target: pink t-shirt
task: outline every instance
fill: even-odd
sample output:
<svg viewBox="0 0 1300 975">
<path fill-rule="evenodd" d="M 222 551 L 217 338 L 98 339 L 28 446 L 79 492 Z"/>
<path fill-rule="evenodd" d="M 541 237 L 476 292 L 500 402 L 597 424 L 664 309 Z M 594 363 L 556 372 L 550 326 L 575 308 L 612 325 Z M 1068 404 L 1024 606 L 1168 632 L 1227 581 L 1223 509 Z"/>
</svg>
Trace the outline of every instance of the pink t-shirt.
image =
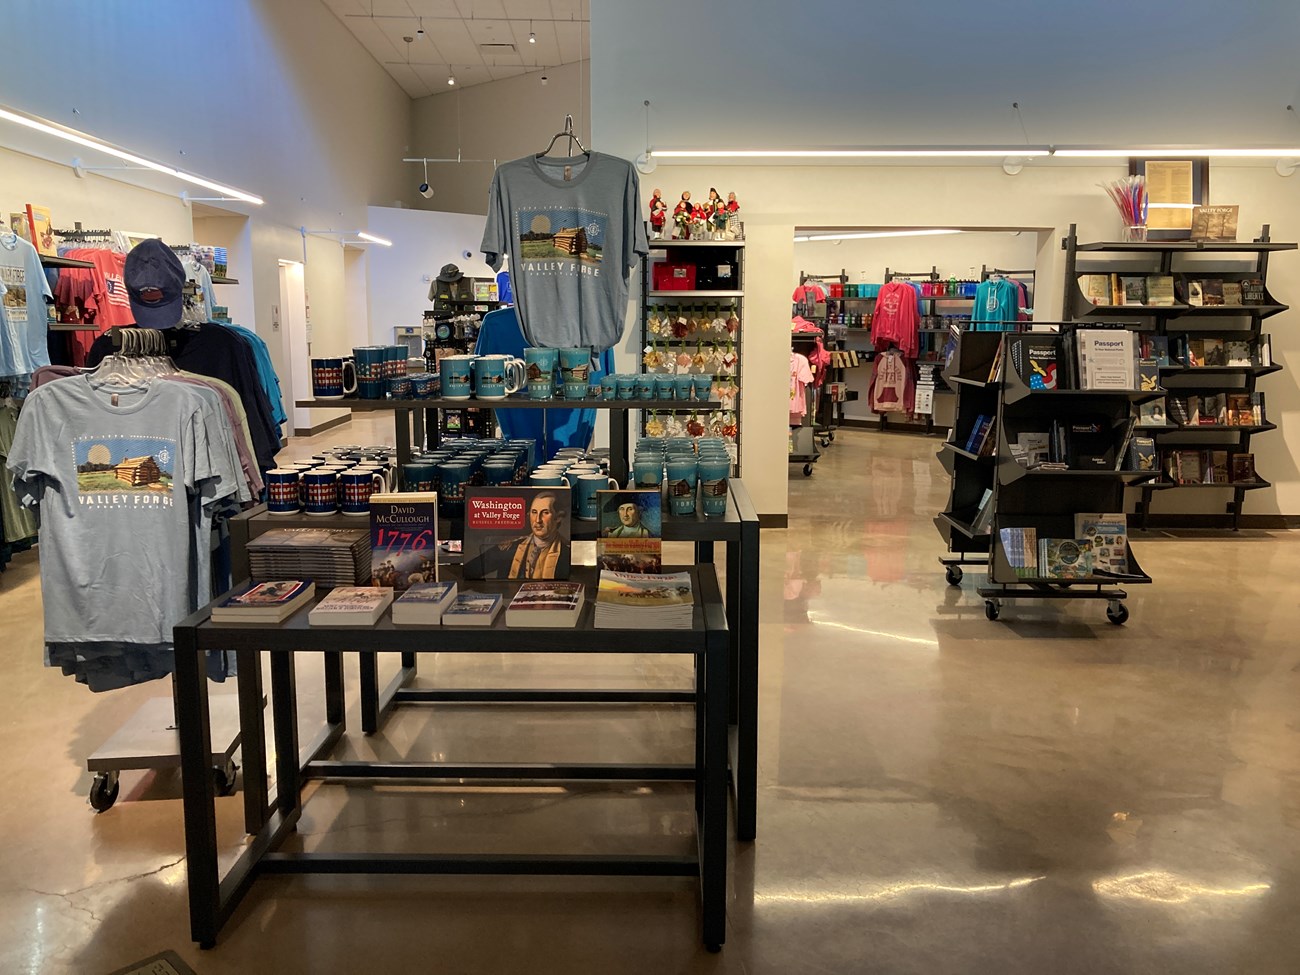
<svg viewBox="0 0 1300 975">
<path fill-rule="evenodd" d="M 806 386 L 813 381 L 813 374 L 807 358 L 802 354 L 791 352 L 790 359 L 790 401 L 789 410 L 791 427 L 800 425 L 807 410 L 805 391 Z"/>
</svg>

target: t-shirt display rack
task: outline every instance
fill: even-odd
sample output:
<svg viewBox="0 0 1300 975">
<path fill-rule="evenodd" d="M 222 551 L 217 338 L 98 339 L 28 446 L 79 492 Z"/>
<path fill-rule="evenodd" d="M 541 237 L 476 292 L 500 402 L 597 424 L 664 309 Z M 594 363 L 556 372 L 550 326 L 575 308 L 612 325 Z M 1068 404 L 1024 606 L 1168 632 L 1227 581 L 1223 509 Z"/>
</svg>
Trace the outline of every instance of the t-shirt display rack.
<svg viewBox="0 0 1300 975">
<path fill-rule="evenodd" d="M 651 308 L 661 305 L 694 304 L 713 304 L 732 309 L 741 324 L 733 339 L 737 358 L 735 371 L 730 377 L 738 388 L 734 402 L 726 406 L 736 418 L 736 434 L 732 439 L 736 448 L 734 472 L 739 477 L 741 473 L 744 335 L 748 327 L 744 310 L 744 276 L 745 240 L 682 240 L 660 239 L 649 241 L 650 258 L 641 262 L 641 350 L 656 346 L 681 349 L 693 347 L 701 340 L 694 338 L 668 338 L 650 335 L 648 321 Z M 666 261 L 677 251 L 685 260 L 695 261 L 700 255 L 691 253 L 700 250 L 709 253 L 730 252 L 735 271 L 736 289 L 655 290 L 652 286 L 653 263 L 657 253 Z M 674 412 L 712 412 L 723 407 L 723 403 L 692 403 Z M 644 436 L 648 417 L 646 411 L 665 412 L 665 406 L 643 404 L 633 406 L 642 410 L 639 427 Z M 715 372 L 714 379 L 726 379 L 726 375 Z M 643 363 L 639 371 L 651 372 Z"/>
<path fill-rule="evenodd" d="M 976 592 L 985 599 L 985 615 L 990 621 L 1000 618 L 1003 600 L 1105 599 L 1107 620 L 1118 625 L 1127 621 L 1126 591 L 1114 585 L 1150 584 L 1129 546 L 1128 563 L 1131 576 L 1069 579 L 1019 576 L 998 540 L 1000 528 L 1034 528 L 1045 537 L 1074 537 L 1074 515 L 1079 512 L 1122 512 L 1126 486 L 1151 478 L 1151 473 L 1124 470 L 1030 469 L 1012 457 L 1008 428 L 1021 429 L 1085 411 L 1109 414 L 1119 437 L 1137 404 L 1160 395 L 1165 391 L 1031 388 L 1015 369 L 1015 344 L 1031 337 L 1027 332 L 961 334 L 949 373 L 970 404 L 962 408 L 942 453 L 949 455 L 943 465 L 954 474 L 949 503 L 935 523 L 958 557 L 941 559 L 949 585 L 961 584 L 961 564 L 981 564 L 965 556 L 987 546 L 987 580 Z M 993 458 L 983 458 L 957 447 L 969 437 L 981 412 L 993 407 L 996 440 Z M 973 526 L 983 491 L 991 487 L 992 525 L 983 540 Z M 989 380 L 999 348 L 1001 352 L 1000 378 Z M 1035 323 L 1070 328 L 1078 323 Z"/>
<path fill-rule="evenodd" d="M 811 477 L 821 454 L 817 441 L 816 414 L 819 400 L 817 388 L 811 381 L 804 388 L 805 407 L 799 426 L 790 428 L 791 446 L 787 459 L 789 464 L 802 465 L 802 472 L 805 477 Z M 792 352 L 805 356 L 822 334 L 817 332 L 791 332 Z"/>
<path fill-rule="evenodd" d="M 1066 253 L 1064 318 L 1079 321 L 1095 315 L 1121 315 L 1145 319 L 1145 331 L 1167 337 L 1172 321 L 1192 335 L 1258 341 L 1263 321 L 1290 309 L 1265 291 L 1263 304 L 1193 306 L 1177 297 L 1173 306 L 1125 305 L 1120 306 L 1092 305 L 1080 289 L 1079 276 L 1086 273 L 1156 274 L 1186 277 L 1209 274 L 1231 279 L 1258 278 L 1266 288 L 1270 253 L 1297 250 L 1297 243 L 1271 241 L 1268 223 L 1253 241 L 1161 241 L 1080 243 L 1073 223 L 1061 244 Z M 1170 395 L 1198 391 L 1254 393 L 1259 378 L 1284 368 L 1275 362 L 1265 365 L 1159 366 L 1160 381 Z M 1253 427 L 1143 426 L 1138 429 L 1161 444 L 1180 443 L 1188 447 L 1227 449 L 1230 453 L 1249 452 L 1252 434 L 1276 429 L 1269 423 Z M 1148 528 L 1154 494 L 1168 490 L 1231 491 L 1224 513 L 1231 529 L 1238 530 L 1246 492 L 1273 486 L 1258 476 L 1253 483 L 1177 484 L 1165 479 L 1141 485 L 1137 511 L 1140 529 Z M 1159 526 L 1196 527 L 1208 516 L 1157 515 Z M 1185 255 L 1209 255 L 1210 260 L 1176 261 Z M 1224 328 L 1223 318 L 1237 318 L 1237 323 Z"/>
<path fill-rule="evenodd" d="M 843 356 L 850 352 L 858 358 L 856 364 L 872 360 L 875 352 L 850 350 L 846 342 L 850 325 L 832 322 L 829 301 L 845 302 L 874 301 L 870 298 L 853 296 L 827 299 L 828 312 L 825 316 L 803 316 L 822 326 L 825 332 L 823 343 L 827 351 L 832 353 L 832 363 L 825 368 L 826 374 L 821 387 L 823 391 L 828 383 L 847 384 L 846 370 L 854 366 L 842 364 Z M 844 411 L 845 403 L 860 400 L 859 391 L 846 389 L 843 399 L 835 400 L 825 394 L 817 398 L 813 429 L 821 448 L 828 448 L 834 443 L 836 430 L 845 423 Z M 842 268 L 840 272 L 831 274 L 814 274 L 801 271 L 799 277 L 801 286 L 810 281 L 816 283 L 833 281 L 842 285 L 848 282 L 847 270 Z"/>
</svg>

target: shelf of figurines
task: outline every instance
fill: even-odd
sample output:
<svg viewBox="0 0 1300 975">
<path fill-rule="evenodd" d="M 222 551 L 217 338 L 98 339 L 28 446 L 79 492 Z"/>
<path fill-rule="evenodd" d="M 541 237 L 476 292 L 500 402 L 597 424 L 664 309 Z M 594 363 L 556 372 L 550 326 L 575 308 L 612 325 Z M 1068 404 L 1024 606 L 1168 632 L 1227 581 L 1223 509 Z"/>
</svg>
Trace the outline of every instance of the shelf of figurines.
<svg viewBox="0 0 1300 975">
<path fill-rule="evenodd" d="M 693 200 L 691 190 L 682 191 L 672 207 L 664 200 L 661 189 L 655 188 L 648 203 L 648 238 L 652 247 L 691 245 L 699 246 L 728 244 L 743 239 L 743 225 L 740 219 L 740 205 L 734 192 L 729 192 L 725 198 L 711 186 L 705 199 Z"/>
<path fill-rule="evenodd" d="M 733 238 L 715 239 L 708 237 L 684 239 L 662 238 L 655 238 L 651 237 L 648 242 L 650 249 L 655 250 L 683 247 L 726 247 L 741 248 L 745 247 L 745 240 L 741 238 Z"/>
</svg>

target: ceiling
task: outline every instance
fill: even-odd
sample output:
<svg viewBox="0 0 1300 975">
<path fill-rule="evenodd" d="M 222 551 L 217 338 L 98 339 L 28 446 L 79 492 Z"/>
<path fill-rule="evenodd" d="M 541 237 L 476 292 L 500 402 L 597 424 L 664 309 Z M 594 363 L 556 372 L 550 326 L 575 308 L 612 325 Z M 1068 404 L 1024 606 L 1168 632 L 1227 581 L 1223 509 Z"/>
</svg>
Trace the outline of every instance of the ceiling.
<svg viewBox="0 0 1300 975">
<path fill-rule="evenodd" d="M 449 91 L 448 76 L 454 76 L 458 87 L 481 84 L 589 58 L 589 0 L 322 0 L 336 16 L 413 99 Z M 536 43 L 529 44 L 530 32 L 536 35 Z"/>
</svg>

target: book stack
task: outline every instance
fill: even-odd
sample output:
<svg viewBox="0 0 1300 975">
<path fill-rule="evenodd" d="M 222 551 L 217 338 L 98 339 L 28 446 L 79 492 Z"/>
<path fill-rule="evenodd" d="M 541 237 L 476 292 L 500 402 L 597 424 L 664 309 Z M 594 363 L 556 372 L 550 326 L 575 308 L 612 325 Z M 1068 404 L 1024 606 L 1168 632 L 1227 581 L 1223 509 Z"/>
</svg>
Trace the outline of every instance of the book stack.
<svg viewBox="0 0 1300 975">
<path fill-rule="evenodd" d="M 1002 548 L 1009 564 L 1019 578 L 1033 578 L 1037 576 L 1037 553 L 1038 549 L 1036 529 L 1029 527 L 1023 528 L 1002 528 L 999 533 Z"/>
<path fill-rule="evenodd" d="M 322 587 L 362 585 L 370 582 L 371 560 L 368 533 L 362 529 L 302 528 L 278 528 L 266 532 L 251 540 L 247 546 L 252 580 L 258 581 L 293 578 L 312 578 Z"/>
<path fill-rule="evenodd" d="M 316 587 L 311 580 L 291 579 L 249 583 L 242 587 L 213 608 L 210 615 L 213 622 L 256 623 L 280 623 L 312 599 Z"/>
<path fill-rule="evenodd" d="M 647 574 L 601 570 L 594 619 L 594 628 L 629 629 L 689 629 L 692 625 L 694 604 L 691 580 L 687 573 Z"/>
<path fill-rule="evenodd" d="M 505 621 L 507 627 L 540 627 L 571 628 L 577 626 L 584 604 L 584 584 L 568 582 L 533 582 L 522 584 L 507 608 Z"/>
<path fill-rule="evenodd" d="M 1171 482 L 1181 485 L 1214 484 L 1259 483 L 1255 471 L 1253 454 L 1246 452 L 1232 452 L 1222 449 L 1204 450 L 1176 449 L 1166 451 L 1163 457 L 1163 470 Z"/>
<path fill-rule="evenodd" d="M 466 591 L 457 595 L 455 599 L 442 614 L 442 624 L 449 626 L 492 626 L 503 604 L 503 598 L 500 594 Z"/>
<path fill-rule="evenodd" d="M 393 601 L 394 592 L 391 588 L 363 586 L 359 587 L 336 587 L 310 611 L 308 618 L 310 625 L 329 626 L 373 626 Z"/>
<path fill-rule="evenodd" d="M 444 613 L 457 596 L 457 583 L 450 581 L 445 582 L 419 583 L 411 585 L 395 599 L 391 615 L 394 625 L 412 625 L 435 626 L 440 624 Z"/>
<path fill-rule="evenodd" d="M 1136 334 L 1124 329 L 1078 329 L 1066 335 L 1066 341 L 1074 346 L 1077 356 L 1078 389 L 1129 390 L 1138 388 L 1138 338 Z"/>
</svg>

